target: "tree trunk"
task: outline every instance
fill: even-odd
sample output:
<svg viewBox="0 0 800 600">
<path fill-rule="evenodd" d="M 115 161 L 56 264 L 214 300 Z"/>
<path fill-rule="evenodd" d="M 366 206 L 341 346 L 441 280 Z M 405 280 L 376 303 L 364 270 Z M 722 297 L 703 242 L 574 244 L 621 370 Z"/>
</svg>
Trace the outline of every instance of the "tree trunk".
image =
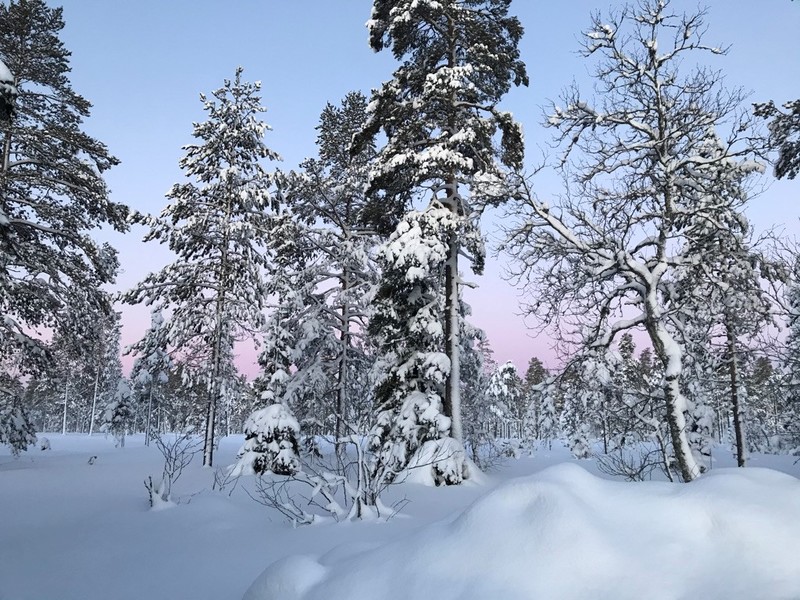
<svg viewBox="0 0 800 600">
<path fill-rule="evenodd" d="M 737 455 L 737 463 L 738 467 L 744 467 L 746 463 L 746 451 L 744 430 L 743 423 L 743 413 L 739 398 L 739 382 L 738 367 L 736 359 L 736 338 L 732 320 L 730 315 L 726 313 L 726 318 L 725 322 L 728 347 L 729 359 L 730 395 L 735 435 L 735 440 Z"/>
<path fill-rule="evenodd" d="M 460 347 L 458 271 L 458 258 L 459 244 L 453 235 L 449 241 L 448 256 L 445 271 L 445 352 L 450 361 L 450 370 L 446 383 L 444 406 L 444 413 L 451 418 L 451 437 L 461 442 L 463 438 L 461 416 L 460 383 Z M 455 189 L 450 193 L 455 195 Z"/>
<path fill-rule="evenodd" d="M 348 352 L 350 347 L 351 339 L 349 328 L 350 320 L 350 306 L 346 301 L 341 304 L 341 352 L 338 373 L 335 424 L 335 450 L 337 458 L 340 462 L 344 460 L 344 445 L 342 441 L 344 434 L 344 413 L 346 404 L 348 359 Z M 342 293 L 345 298 L 350 287 L 350 275 L 349 270 L 345 268 L 341 276 Z"/>
<path fill-rule="evenodd" d="M 152 407 L 153 385 L 153 379 L 151 375 L 150 386 L 148 400 L 148 404 L 147 417 L 145 431 L 145 446 L 149 446 L 150 440 L 151 431 L 152 423 Z"/>
<path fill-rule="evenodd" d="M 450 369 L 446 384 L 444 404 L 444 413 L 451 418 L 451 437 L 461 442 L 463 441 L 461 414 L 460 383 L 460 349 L 458 260 L 459 248 L 459 241 L 456 234 L 452 233 L 448 241 L 448 254 L 445 270 L 445 353 L 450 361 Z M 446 179 L 447 194 L 446 205 L 457 219 L 459 215 L 460 203 L 457 174 L 452 171 Z M 454 21 L 451 17 L 448 21 L 448 67 L 453 68 L 458 66 L 457 48 L 458 44 Z M 449 133 L 453 135 L 457 129 L 456 116 L 458 109 L 458 93 L 453 89 L 450 99 L 451 105 L 448 120 Z"/>
<path fill-rule="evenodd" d="M 93 430 L 95 418 L 96 405 L 97 401 L 100 372 L 99 368 L 96 373 L 93 396 L 92 407 L 90 415 L 89 431 L 88 435 L 90 436 L 93 434 Z"/>
<path fill-rule="evenodd" d="M 64 391 L 64 407 L 62 425 L 62 435 L 66 435 L 67 414 L 68 396 L 68 382 L 65 382 Z"/>
<path fill-rule="evenodd" d="M 646 323 L 646 327 L 657 354 L 662 362 L 665 370 L 663 387 L 667 422 L 672 443 L 675 460 L 683 481 L 688 482 L 693 480 L 699 476 L 701 472 L 700 467 L 691 451 L 688 436 L 686 419 L 685 414 L 688 410 L 688 403 L 680 388 L 680 378 L 682 370 L 682 350 L 676 341 L 659 321 L 652 319 Z M 652 315 L 655 304 L 650 304 L 650 310 Z"/>
</svg>

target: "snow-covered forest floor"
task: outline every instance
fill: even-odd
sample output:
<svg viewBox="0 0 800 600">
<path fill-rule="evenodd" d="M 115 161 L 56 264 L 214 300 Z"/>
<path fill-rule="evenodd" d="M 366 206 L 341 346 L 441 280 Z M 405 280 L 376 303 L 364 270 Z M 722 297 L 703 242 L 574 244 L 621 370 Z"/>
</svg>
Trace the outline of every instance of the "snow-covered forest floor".
<svg viewBox="0 0 800 600">
<path fill-rule="evenodd" d="M 384 496 L 387 504 L 408 500 L 399 515 L 387 522 L 327 523 L 293 529 L 280 515 L 251 500 L 242 484 L 213 492 L 214 471 L 192 462 L 172 491 L 179 505 L 162 511 L 149 511 L 144 477 L 161 473 L 162 458 L 154 446 L 144 447 L 142 436 L 128 438 L 126 448 L 115 448 L 112 437 L 50 434 L 51 451 L 29 450 L 16 459 L 0 447 L 0 596 L 3 600 L 82 599 L 241 599 L 256 579 L 248 599 L 301 598 L 682 598 L 800 598 L 800 481 L 800 466 L 789 456 L 752 456 L 748 470 L 725 470 L 735 464 L 728 449 L 717 448 L 713 472 L 690 484 L 607 482 L 592 459 L 575 462 L 562 447 L 539 448 L 533 456 L 510 460 L 488 474 L 487 483 L 436 489 L 408 483 L 391 487 Z M 216 464 L 230 464 L 242 442 L 241 435 L 222 439 Z M 261 578 L 265 567 L 286 558 Z"/>
</svg>

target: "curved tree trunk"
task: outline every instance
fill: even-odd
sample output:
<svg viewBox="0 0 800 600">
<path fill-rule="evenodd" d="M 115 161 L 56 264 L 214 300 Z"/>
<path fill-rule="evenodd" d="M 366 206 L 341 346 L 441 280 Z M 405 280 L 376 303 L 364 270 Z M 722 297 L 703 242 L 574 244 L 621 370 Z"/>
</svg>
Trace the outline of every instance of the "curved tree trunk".
<svg viewBox="0 0 800 600">
<path fill-rule="evenodd" d="M 700 467 L 691 450 L 688 435 L 686 417 L 688 410 L 688 403 L 686 398 L 680 390 L 680 381 L 682 370 L 682 349 L 678 343 L 660 322 L 651 319 L 646 323 L 646 327 L 656 352 L 665 369 L 663 389 L 666 412 L 666 417 L 676 463 L 683 481 L 688 482 L 697 478 L 701 472 Z"/>
</svg>

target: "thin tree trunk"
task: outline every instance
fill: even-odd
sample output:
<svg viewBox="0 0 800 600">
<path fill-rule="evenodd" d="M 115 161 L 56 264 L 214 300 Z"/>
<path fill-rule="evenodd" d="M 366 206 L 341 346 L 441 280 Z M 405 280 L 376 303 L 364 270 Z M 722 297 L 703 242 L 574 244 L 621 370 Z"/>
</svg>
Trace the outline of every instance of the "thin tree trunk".
<svg viewBox="0 0 800 600">
<path fill-rule="evenodd" d="M 151 377 L 150 387 L 149 391 L 148 402 L 148 407 L 146 424 L 145 433 L 145 445 L 149 447 L 150 441 L 152 422 L 152 407 L 153 385 L 153 378 Z"/>
<path fill-rule="evenodd" d="M 348 356 L 351 340 L 349 328 L 350 324 L 350 307 L 345 298 L 350 287 L 350 275 L 349 270 L 345 268 L 342 274 L 342 294 L 345 299 L 341 306 L 341 357 L 340 355 L 337 389 L 335 424 L 335 448 L 337 459 L 341 463 L 344 458 L 344 446 L 343 442 L 344 432 L 344 413 L 346 404 L 348 360 Z"/>
<path fill-rule="evenodd" d="M 746 451 L 744 430 L 743 423 L 743 413 L 739 398 L 739 382 L 738 367 L 736 359 L 736 338 L 732 321 L 730 315 L 726 313 L 726 329 L 729 357 L 730 398 L 733 416 L 738 467 L 744 467 L 746 463 Z"/>
<path fill-rule="evenodd" d="M 67 414 L 68 396 L 68 382 L 65 382 L 64 391 L 64 407 L 62 425 L 62 435 L 66 435 Z"/>
<path fill-rule="evenodd" d="M 209 393 L 203 456 L 203 466 L 213 467 L 214 432 L 216 417 L 216 406 L 220 389 L 219 381 L 221 366 L 221 354 L 223 327 L 222 321 L 225 307 L 227 279 L 229 232 L 231 213 L 230 197 L 226 201 L 225 228 L 223 235 L 222 251 L 219 267 L 219 290 L 216 301 L 215 312 L 215 327 L 212 354 L 212 377 L 209 387 Z M 235 161 L 229 161 L 231 165 Z"/>
<path fill-rule="evenodd" d="M 92 407 L 90 415 L 89 431 L 88 435 L 90 436 L 93 434 L 93 430 L 95 418 L 96 405 L 97 401 L 100 372 L 99 368 L 96 373 L 93 396 Z"/>
<path fill-rule="evenodd" d="M 444 406 L 444 413 L 451 418 L 451 437 L 461 442 L 463 441 L 461 414 L 460 383 L 460 342 L 458 265 L 459 243 L 457 236 L 453 233 L 448 241 L 448 254 L 445 270 L 445 353 L 450 361 L 450 370 L 446 383 Z M 446 205 L 457 219 L 459 215 L 459 195 L 457 173 L 451 172 L 447 179 L 447 196 Z M 457 48 L 457 38 L 453 19 L 448 20 L 448 40 L 449 46 L 448 67 L 454 68 L 458 65 Z M 450 135 L 456 134 L 456 115 L 458 99 L 455 89 L 451 94 L 450 100 L 451 104 L 448 125 Z"/>
<path fill-rule="evenodd" d="M 225 300 L 225 291 L 223 287 L 218 296 L 216 303 L 216 317 L 212 356 L 212 371 L 209 391 L 203 457 L 203 466 L 213 467 L 214 432 L 216 417 L 216 406 L 220 389 L 219 381 L 221 366 L 221 355 L 223 328 L 222 318 Z"/>
</svg>

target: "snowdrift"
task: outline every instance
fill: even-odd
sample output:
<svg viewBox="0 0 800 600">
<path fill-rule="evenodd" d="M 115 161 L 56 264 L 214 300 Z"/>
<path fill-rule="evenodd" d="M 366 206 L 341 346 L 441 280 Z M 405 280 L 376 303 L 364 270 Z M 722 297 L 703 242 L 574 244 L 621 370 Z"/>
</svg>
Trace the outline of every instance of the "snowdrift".
<svg viewBox="0 0 800 600">
<path fill-rule="evenodd" d="M 777 599 L 800 598 L 800 480 L 768 469 L 719 469 L 690 484 L 616 482 L 599 479 L 575 465 L 564 464 L 504 484 L 480 499 L 456 518 L 424 528 L 403 539 L 379 546 L 341 547 L 323 556 L 291 556 L 275 562 L 258 577 L 244 596 L 244 600 L 389 600 L 434 598 L 438 600 L 599 599 Z"/>
</svg>

